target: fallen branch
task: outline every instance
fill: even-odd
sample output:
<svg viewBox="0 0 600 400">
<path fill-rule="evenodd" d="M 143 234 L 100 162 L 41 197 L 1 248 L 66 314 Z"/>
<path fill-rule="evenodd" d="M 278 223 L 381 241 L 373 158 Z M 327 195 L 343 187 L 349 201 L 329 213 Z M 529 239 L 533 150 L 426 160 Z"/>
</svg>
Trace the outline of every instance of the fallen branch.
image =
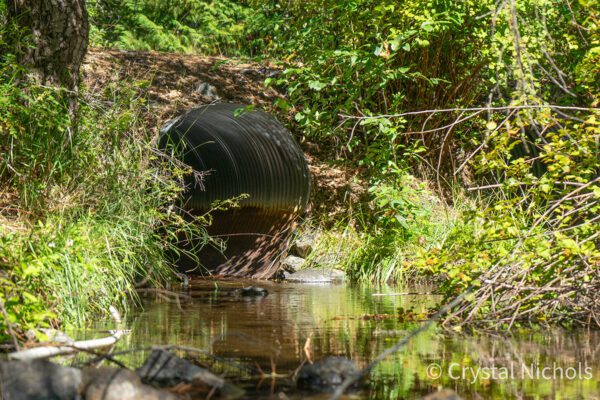
<svg viewBox="0 0 600 400">
<path fill-rule="evenodd" d="M 72 354 L 81 351 L 87 351 L 92 349 L 109 347 L 117 343 L 124 334 L 128 332 L 124 330 L 116 330 L 111 332 L 110 330 L 111 336 L 104 338 L 73 342 L 73 344 L 57 346 L 46 346 L 27 349 L 9 354 L 10 359 L 23 361 L 46 358 L 55 357 L 53 356 Z"/>
<path fill-rule="evenodd" d="M 397 118 L 412 115 L 459 112 L 495 111 L 519 110 L 532 109 L 539 109 L 548 108 L 556 110 L 568 110 L 594 112 L 600 112 L 600 108 L 550 105 L 541 104 L 539 105 L 504 106 L 496 107 L 482 107 L 460 108 L 435 109 L 411 111 L 397 114 L 388 114 L 369 116 L 357 116 L 342 114 L 338 115 L 343 119 L 348 120 L 352 119 L 357 120 L 364 120 L 388 118 Z"/>
<path fill-rule="evenodd" d="M 60 355 L 72 354 L 81 351 L 88 351 L 93 349 L 109 347 L 117 343 L 124 334 L 130 332 L 127 330 L 113 330 L 108 332 L 112 335 L 104 338 L 79 341 L 75 341 L 71 343 L 53 346 L 45 346 L 28 349 L 11 353 L 8 355 L 9 359 L 24 361 L 54 357 Z M 118 325 L 122 324 L 120 314 L 116 308 L 111 305 L 110 310 L 111 315 Z"/>
<path fill-rule="evenodd" d="M 455 298 L 449 303 L 440 308 L 432 317 L 419 328 L 414 330 L 395 345 L 387 349 L 378 355 L 375 359 L 359 372 L 346 378 L 333 394 L 330 398 L 330 400 L 337 400 L 353 385 L 365 376 L 379 363 L 389 356 L 400 350 L 403 347 L 412 339 L 430 327 L 449 311 L 462 302 L 467 294 L 471 293 L 471 287 Z"/>
</svg>

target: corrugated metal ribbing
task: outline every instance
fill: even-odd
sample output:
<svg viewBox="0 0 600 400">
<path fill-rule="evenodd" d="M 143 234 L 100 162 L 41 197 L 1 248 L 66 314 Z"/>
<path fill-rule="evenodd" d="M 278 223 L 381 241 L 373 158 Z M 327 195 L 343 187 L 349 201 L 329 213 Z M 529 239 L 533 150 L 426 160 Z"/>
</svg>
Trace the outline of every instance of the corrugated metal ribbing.
<svg viewBox="0 0 600 400">
<path fill-rule="evenodd" d="M 203 265 L 216 272 L 226 271 L 231 274 L 236 271 L 248 271 L 243 255 L 250 260 L 257 259 L 250 254 L 261 250 L 275 233 L 288 230 L 293 216 L 303 211 L 308 203 L 310 186 L 310 174 L 304 155 L 290 133 L 273 117 L 263 112 L 253 110 L 241 112 L 246 106 L 237 104 L 215 104 L 195 109 L 182 116 L 165 128 L 159 145 L 164 148 L 170 143 L 177 148 L 183 161 L 198 171 L 210 171 L 204 182 L 205 190 L 193 188 L 188 195 L 186 206 L 191 212 L 206 212 L 215 200 L 224 200 L 247 193 L 249 197 L 241 202 L 241 209 L 218 214 L 210 231 L 220 235 L 231 235 L 228 253 L 237 252 L 228 256 L 225 265 Z M 257 265 L 243 275 L 264 276 L 264 271 Z M 253 244 L 247 239 L 251 235 L 260 238 Z M 242 237 L 248 235 L 237 243 L 235 237 Z M 232 265 L 234 257 L 238 264 Z"/>
</svg>

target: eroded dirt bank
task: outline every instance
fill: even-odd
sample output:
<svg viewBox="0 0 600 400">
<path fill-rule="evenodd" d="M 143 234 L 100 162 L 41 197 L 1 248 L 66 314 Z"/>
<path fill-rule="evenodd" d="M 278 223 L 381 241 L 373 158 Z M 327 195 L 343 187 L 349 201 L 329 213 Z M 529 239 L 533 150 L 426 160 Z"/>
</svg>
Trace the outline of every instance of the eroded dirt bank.
<svg viewBox="0 0 600 400">
<path fill-rule="evenodd" d="M 219 101 L 252 104 L 267 111 L 276 113 L 274 102 L 286 95 L 264 85 L 265 79 L 279 72 L 276 66 L 266 63 L 262 64 L 226 58 L 153 52 L 137 52 L 117 50 L 90 49 L 83 68 L 86 86 L 92 91 L 104 90 L 112 85 L 143 83 L 135 86 L 148 105 L 143 114 L 147 128 L 157 131 L 168 120 L 192 108 Z M 333 164 L 317 145 L 306 140 L 299 131 L 294 133 L 304 152 L 310 168 L 313 180 L 312 200 L 310 210 L 315 215 L 322 215 L 334 218 L 347 212 L 366 193 L 365 184 L 358 171 L 348 167 Z M 292 117 L 278 113 L 278 118 L 286 123 L 285 119 Z"/>
</svg>

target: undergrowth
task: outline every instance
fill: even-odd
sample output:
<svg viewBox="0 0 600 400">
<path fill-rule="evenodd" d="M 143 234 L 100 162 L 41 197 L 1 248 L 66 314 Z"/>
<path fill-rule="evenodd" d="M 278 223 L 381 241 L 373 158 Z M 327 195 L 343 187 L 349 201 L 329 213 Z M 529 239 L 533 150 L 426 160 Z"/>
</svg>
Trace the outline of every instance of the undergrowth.
<svg viewBox="0 0 600 400">
<path fill-rule="evenodd" d="M 0 296 L 13 329 L 20 332 L 61 323 L 81 325 L 97 314 L 107 313 L 111 304 L 125 311 L 136 297 L 134 283 L 146 279 L 158 285 L 171 276 L 172 267 L 165 255 L 177 249 L 177 240 L 185 236 L 205 239 L 204 222 L 183 217 L 175 206 L 182 191 L 184 178 L 191 171 L 156 151 L 152 139 L 157 132 L 143 128 L 139 114 L 147 107 L 145 100 L 138 96 L 140 83 L 112 85 L 97 93 L 82 88 L 75 125 L 69 107 L 70 94 L 29 81 L 25 71 L 15 64 L 10 55 L 3 55 L 0 64 L 0 250 Z M 7 322 L 1 317 L 0 325 L 3 332 Z"/>
<path fill-rule="evenodd" d="M 432 264 L 431 254 L 443 248 L 445 242 L 454 231 L 467 228 L 461 211 L 472 206 L 467 198 L 456 199 L 453 205 L 446 204 L 425 181 L 418 179 L 406 171 L 396 171 L 397 181 L 384 183 L 374 183 L 370 190 L 372 197 L 368 203 L 360 205 L 361 209 L 355 212 L 349 220 L 339 221 L 331 226 L 319 225 L 318 218 L 305 223 L 305 230 L 317 232 L 314 251 L 307 257 L 308 265 L 326 266 L 343 269 L 352 280 L 373 283 L 392 282 L 404 285 L 413 284 L 417 281 L 425 282 L 432 279 L 425 277 L 424 270 Z"/>
<path fill-rule="evenodd" d="M 152 50 L 185 53 L 199 53 L 213 55 L 252 55 L 256 48 L 261 48 L 261 40 L 255 41 L 247 27 L 247 22 L 253 18 L 254 10 L 244 3 L 229 0 L 213 1 L 200 1 L 178 0 L 173 1 L 139 0 L 95 0 L 88 3 L 92 23 L 91 40 L 92 46 L 113 47 L 130 50 Z"/>
</svg>

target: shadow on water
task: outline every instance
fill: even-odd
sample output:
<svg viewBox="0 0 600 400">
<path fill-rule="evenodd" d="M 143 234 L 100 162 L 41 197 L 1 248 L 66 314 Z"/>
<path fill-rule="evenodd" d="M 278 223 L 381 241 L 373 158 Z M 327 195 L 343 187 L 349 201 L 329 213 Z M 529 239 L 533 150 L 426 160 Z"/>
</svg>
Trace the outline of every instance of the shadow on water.
<svg viewBox="0 0 600 400">
<path fill-rule="evenodd" d="M 397 294 L 404 289 L 389 287 L 378 288 L 344 285 L 316 285 L 260 282 L 269 292 L 268 297 L 247 299 L 234 296 L 234 289 L 257 282 L 196 280 L 191 283 L 190 299 L 176 302 L 144 299 L 143 308 L 127 318 L 132 333 L 120 342 L 119 349 L 147 348 L 152 345 L 174 345 L 191 346 L 208 351 L 200 360 L 248 390 L 255 397 L 267 397 L 271 391 L 290 390 L 290 379 L 257 379 L 257 371 L 271 372 L 274 367 L 280 375 L 292 375 L 308 356 L 313 360 L 332 355 L 349 357 L 362 367 L 416 326 L 424 313 L 436 304 L 436 296 L 424 294 Z M 600 332 L 547 330 L 523 331 L 508 337 L 489 335 L 442 334 L 439 330 L 433 329 L 420 335 L 401 351 L 379 365 L 373 372 L 364 390 L 352 397 L 385 399 L 392 398 L 417 399 L 441 386 L 453 389 L 465 399 L 600 399 Z M 120 356 L 120 360 L 132 367 L 140 366 L 149 351 L 140 351 Z M 99 323 L 94 328 L 105 329 L 108 325 Z"/>
</svg>

